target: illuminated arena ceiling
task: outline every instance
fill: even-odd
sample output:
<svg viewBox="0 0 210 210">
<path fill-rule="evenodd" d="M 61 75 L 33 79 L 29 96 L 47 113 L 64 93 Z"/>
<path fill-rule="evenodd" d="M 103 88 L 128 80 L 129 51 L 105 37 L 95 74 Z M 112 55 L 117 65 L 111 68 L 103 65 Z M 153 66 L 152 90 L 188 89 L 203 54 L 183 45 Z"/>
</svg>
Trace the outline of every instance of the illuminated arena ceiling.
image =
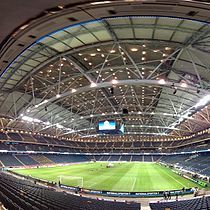
<svg viewBox="0 0 210 210">
<path fill-rule="evenodd" d="M 0 80 L 1 96 L 0 112 L 3 118 L 2 123 L 6 122 L 7 128 L 22 130 L 28 129 L 34 132 L 56 132 L 57 136 L 77 135 L 84 137 L 96 135 L 96 126 L 99 120 L 113 119 L 125 124 L 125 135 L 144 135 L 176 137 L 182 135 L 189 135 L 209 127 L 209 109 L 207 105 L 210 100 L 209 94 L 210 76 L 209 41 L 210 27 L 207 22 L 183 18 L 160 16 L 130 15 L 116 16 L 108 17 L 103 17 L 92 20 L 88 20 L 66 26 L 39 38 L 19 54 L 2 72 Z M 129 111 L 128 116 L 122 113 L 123 108 Z"/>
</svg>

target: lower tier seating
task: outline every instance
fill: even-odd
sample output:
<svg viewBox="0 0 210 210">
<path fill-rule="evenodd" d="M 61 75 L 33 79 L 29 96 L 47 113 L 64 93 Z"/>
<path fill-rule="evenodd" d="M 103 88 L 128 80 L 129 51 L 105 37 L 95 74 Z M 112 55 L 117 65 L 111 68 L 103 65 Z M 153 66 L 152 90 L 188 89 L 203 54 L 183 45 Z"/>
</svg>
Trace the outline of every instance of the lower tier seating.
<svg viewBox="0 0 210 210">
<path fill-rule="evenodd" d="M 14 177 L 5 173 L 1 172 L 0 175 L 0 200 L 2 201 L 6 208 L 14 210 L 23 210 L 21 209 L 28 210 L 30 209 L 35 210 L 45 210 L 49 209 L 54 210 L 111 210 L 140 210 L 140 204 L 132 202 L 128 203 L 122 202 L 108 201 L 92 199 L 74 195 L 63 192 L 58 192 L 53 189 L 43 187 L 33 183 L 26 180 L 21 180 Z"/>
<path fill-rule="evenodd" d="M 41 165 L 45 165 L 51 164 L 55 163 L 46 157 L 47 156 L 41 155 L 30 155 L 31 158 L 33 158 L 33 160 L 37 162 Z"/>
<path fill-rule="evenodd" d="M 150 208 L 153 210 L 164 210 L 168 209 L 173 210 L 209 210 L 210 208 L 210 197 L 199 197 L 201 198 L 196 198 L 185 200 L 176 201 L 160 202 L 154 203 L 150 203 Z"/>
</svg>

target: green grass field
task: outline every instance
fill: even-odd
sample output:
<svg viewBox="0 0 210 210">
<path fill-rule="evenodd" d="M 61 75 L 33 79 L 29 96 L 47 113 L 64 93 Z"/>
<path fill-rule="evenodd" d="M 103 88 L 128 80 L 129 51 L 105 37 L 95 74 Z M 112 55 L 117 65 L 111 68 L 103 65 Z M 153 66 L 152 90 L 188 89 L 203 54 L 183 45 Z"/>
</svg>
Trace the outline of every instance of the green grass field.
<svg viewBox="0 0 210 210">
<path fill-rule="evenodd" d="M 64 166 L 59 166 L 48 168 L 20 169 L 16 170 L 17 173 L 25 175 L 29 175 L 33 177 L 43 179 L 45 180 L 58 182 L 60 176 L 64 176 L 62 179 L 62 183 L 71 186 L 77 186 L 82 184 L 81 178 L 72 178 L 75 177 L 83 177 L 83 187 L 85 188 L 98 190 L 119 191 L 127 191 L 131 192 L 140 191 L 138 192 L 155 191 L 170 190 L 186 188 L 192 187 L 199 186 L 192 182 L 180 176 L 175 173 L 170 169 L 159 165 L 155 163 L 114 163 L 114 166 L 111 168 L 106 168 L 108 163 L 91 163 L 79 164 Z"/>
</svg>

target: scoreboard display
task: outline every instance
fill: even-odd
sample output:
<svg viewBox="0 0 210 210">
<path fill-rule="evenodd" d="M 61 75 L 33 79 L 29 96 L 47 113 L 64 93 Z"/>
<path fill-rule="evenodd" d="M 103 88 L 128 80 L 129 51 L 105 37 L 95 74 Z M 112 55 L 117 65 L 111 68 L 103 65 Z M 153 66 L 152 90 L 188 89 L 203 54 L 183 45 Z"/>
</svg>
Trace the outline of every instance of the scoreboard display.
<svg viewBox="0 0 210 210">
<path fill-rule="evenodd" d="M 123 134 L 124 132 L 124 125 L 122 124 L 120 124 L 113 120 L 106 120 L 104 121 L 100 121 L 98 122 L 97 131 L 98 134 Z"/>
<path fill-rule="evenodd" d="M 116 128 L 116 122 L 115 121 L 111 121 L 105 120 L 107 121 L 100 121 L 98 125 L 100 131 L 101 130 L 115 130 Z"/>
</svg>

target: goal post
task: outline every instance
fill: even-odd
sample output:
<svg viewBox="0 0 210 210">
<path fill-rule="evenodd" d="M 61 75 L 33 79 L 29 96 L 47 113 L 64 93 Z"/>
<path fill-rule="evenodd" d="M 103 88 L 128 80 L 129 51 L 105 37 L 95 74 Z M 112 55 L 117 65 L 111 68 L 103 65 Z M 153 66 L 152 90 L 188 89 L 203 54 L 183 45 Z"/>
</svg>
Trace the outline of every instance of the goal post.
<svg viewBox="0 0 210 210">
<path fill-rule="evenodd" d="M 58 183 L 65 185 L 77 187 L 79 187 L 83 188 L 83 184 L 84 180 L 83 182 L 83 177 L 73 176 L 69 176 L 61 175 L 59 176 L 58 177 L 58 181 L 59 181 Z"/>
</svg>

